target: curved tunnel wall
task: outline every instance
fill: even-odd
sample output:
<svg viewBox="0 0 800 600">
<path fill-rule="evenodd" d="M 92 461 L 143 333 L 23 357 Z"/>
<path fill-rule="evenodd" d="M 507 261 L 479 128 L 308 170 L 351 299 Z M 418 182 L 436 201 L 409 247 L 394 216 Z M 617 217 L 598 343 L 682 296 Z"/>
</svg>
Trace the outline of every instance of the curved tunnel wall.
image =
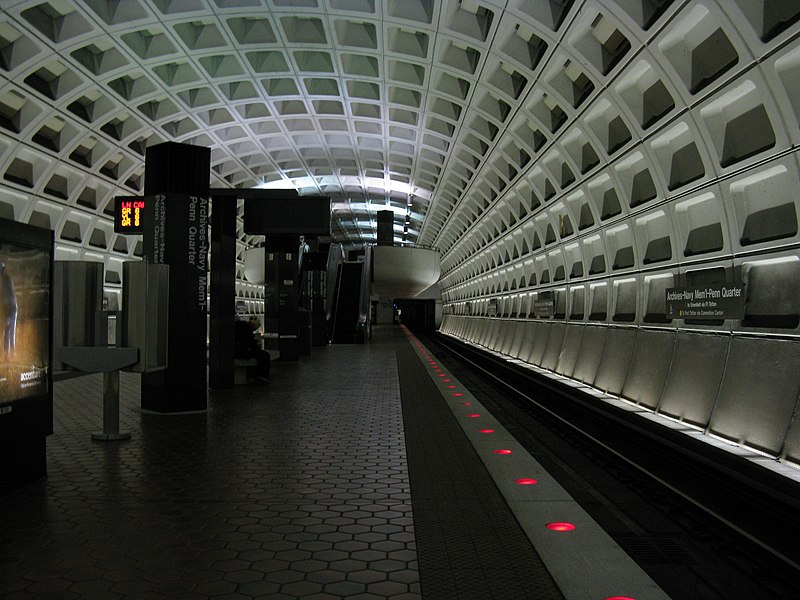
<svg viewBox="0 0 800 600">
<path fill-rule="evenodd" d="M 800 385 L 800 254 L 798 227 L 800 199 L 797 145 L 800 134 L 800 51 L 790 33 L 796 30 L 797 10 L 783 4 L 784 14 L 768 13 L 769 2 L 701 1 L 673 4 L 652 23 L 594 8 L 583 11 L 567 29 L 559 47 L 538 71 L 542 91 L 523 108 L 514 144 L 535 159 L 526 170 L 511 162 L 482 166 L 494 170 L 494 184 L 474 185 L 467 194 L 473 201 L 455 206 L 434 239 L 450 248 L 443 255 L 444 332 L 575 379 L 715 434 L 794 462 L 800 462 L 800 423 L 795 423 Z M 668 317 L 664 291 L 670 287 L 740 280 L 746 287 L 745 318 L 708 322 Z M 533 302 L 551 292 L 555 305 L 553 318 L 536 318 Z M 655 5 L 629 2 L 643 8 Z"/>
<path fill-rule="evenodd" d="M 523 321 L 449 315 L 444 316 L 441 331 L 510 357 L 530 363 L 634 402 L 646 408 L 700 428 L 707 432 L 794 463 L 800 463 L 800 428 L 790 427 L 797 408 L 797 395 L 800 382 L 800 344 L 795 340 L 701 332 L 675 328 L 654 329 L 552 321 Z"/>
</svg>

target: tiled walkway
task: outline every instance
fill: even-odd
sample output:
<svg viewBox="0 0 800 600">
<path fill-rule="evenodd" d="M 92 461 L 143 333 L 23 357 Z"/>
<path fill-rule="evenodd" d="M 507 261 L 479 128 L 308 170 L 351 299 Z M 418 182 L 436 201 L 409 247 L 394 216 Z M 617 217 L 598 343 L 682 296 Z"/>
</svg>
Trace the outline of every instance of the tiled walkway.
<svg viewBox="0 0 800 600">
<path fill-rule="evenodd" d="M 139 408 L 139 376 L 121 374 L 121 429 L 132 431 L 132 440 L 112 443 L 90 441 L 90 433 L 101 427 L 101 375 L 90 375 L 59 381 L 55 385 L 55 434 L 48 439 L 49 478 L 0 497 L 0 600 L 59 599 L 201 600 L 292 599 L 412 600 L 425 596 L 427 600 L 546 600 L 563 597 L 437 388 L 400 327 L 382 330 L 369 345 L 319 348 L 296 364 L 273 364 L 272 380 L 209 393 L 208 413 L 184 415 L 143 414 Z"/>
<path fill-rule="evenodd" d="M 234 391 L 211 392 L 208 414 L 169 416 L 140 414 L 137 375 L 123 374 L 121 428 L 133 431 L 132 441 L 113 443 L 91 442 L 90 433 L 101 425 L 101 376 L 91 375 L 58 382 L 55 388 L 55 434 L 48 439 L 49 478 L 0 498 L 0 597 L 5 599 L 54 598 L 200 599 L 293 598 L 411 599 L 420 597 L 395 351 L 391 343 L 366 345 L 314 349 L 314 356 L 294 365 L 274 364 L 272 382 L 238 387 Z"/>
</svg>

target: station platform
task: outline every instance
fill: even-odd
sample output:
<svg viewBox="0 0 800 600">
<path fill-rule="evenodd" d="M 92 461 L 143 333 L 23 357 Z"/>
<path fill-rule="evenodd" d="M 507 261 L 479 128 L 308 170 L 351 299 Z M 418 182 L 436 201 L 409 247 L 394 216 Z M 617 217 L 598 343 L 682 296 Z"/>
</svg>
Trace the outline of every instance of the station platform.
<svg viewBox="0 0 800 600">
<path fill-rule="evenodd" d="M 138 375 L 121 374 L 121 429 L 133 432 L 131 441 L 93 442 L 89 436 L 101 423 L 101 375 L 88 375 L 55 382 L 54 434 L 48 440 L 48 478 L 0 497 L 0 597 L 7 599 L 247 599 L 485 599 L 614 598 L 659 599 L 668 597 L 619 549 L 548 474 L 454 377 L 404 328 L 380 329 L 369 345 L 319 347 L 298 363 L 275 363 L 270 380 L 209 393 L 209 410 L 201 414 L 157 415 L 140 412 Z"/>
</svg>

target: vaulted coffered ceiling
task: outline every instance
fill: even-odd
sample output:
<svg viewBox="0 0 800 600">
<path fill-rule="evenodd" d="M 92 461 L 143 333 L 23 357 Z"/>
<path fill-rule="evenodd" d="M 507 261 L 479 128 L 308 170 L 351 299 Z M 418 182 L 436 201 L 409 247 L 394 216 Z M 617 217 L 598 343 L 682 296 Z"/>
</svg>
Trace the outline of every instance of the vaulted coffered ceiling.
<svg viewBox="0 0 800 600">
<path fill-rule="evenodd" d="M 396 212 L 396 239 L 415 242 L 446 173 L 467 179 L 531 89 L 536 69 L 573 2 L 480 2 L 468 0 L 72 0 L 5 2 L 0 20 L 3 84 L 0 107 L 11 132 L 30 144 L 5 179 L 73 200 L 82 208 L 100 208 L 115 193 L 141 190 L 144 147 L 167 140 L 212 147 L 212 186 L 291 187 L 303 194 L 325 194 L 334 200 L 334 236 L 343 242 L 374 241 L 377 209 Z M 530 153 L 523 144 L 509 143 L 510 168 L 522 168 Z"/>
<path fill-rule="evenodd" d="M 395 240 L 452 249 L 487 209 L 510 196 L 506 227 L 529 213 L 525 192 L 551 200 L 611 161 L 640 161 L 623 171 L 638 181 L 661 170 L 652 151 L 636 154 L 632 146 L 702 98 L 729 75 L 753 64 L 755 53 L 797 20 L 796 3 L 760 0 L 308 0 L 3 0 L 0 4 L 0 168 L 6 213 L 14 218 L 55 228 L 58 241 L 103 253 L 137 254 L 135 246 L 111 233 L 112 197 L 142 191 L 145 147 L 170 140 L 212 148 L 211 186 L 287 188 L 332 198 L 334 239 L 352 245 L 374 241 L 377 210 L 395 211 Z M 707 136 L 687 123 L 686 140 Z M 683 137 L 664 143 L 681 146 Z M 609 186 L 624 185 L 614 177 Z"/>
</svg>

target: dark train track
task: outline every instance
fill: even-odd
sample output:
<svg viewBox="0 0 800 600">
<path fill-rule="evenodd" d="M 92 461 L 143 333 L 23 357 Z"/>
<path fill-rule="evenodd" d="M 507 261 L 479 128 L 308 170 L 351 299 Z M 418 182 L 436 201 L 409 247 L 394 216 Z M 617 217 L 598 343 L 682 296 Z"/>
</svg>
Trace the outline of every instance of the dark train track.
<svg viewBox="0 0 800 600">
<path fill-rule="evenodd" d="M 605 403 L 564 384 L 442 334 L 419 336 L 429 349 L 574 496 L 586 509 L 674 599 L 798 597 L 800 586 L 800 484 L 722 450 Z"/>
</svg>

